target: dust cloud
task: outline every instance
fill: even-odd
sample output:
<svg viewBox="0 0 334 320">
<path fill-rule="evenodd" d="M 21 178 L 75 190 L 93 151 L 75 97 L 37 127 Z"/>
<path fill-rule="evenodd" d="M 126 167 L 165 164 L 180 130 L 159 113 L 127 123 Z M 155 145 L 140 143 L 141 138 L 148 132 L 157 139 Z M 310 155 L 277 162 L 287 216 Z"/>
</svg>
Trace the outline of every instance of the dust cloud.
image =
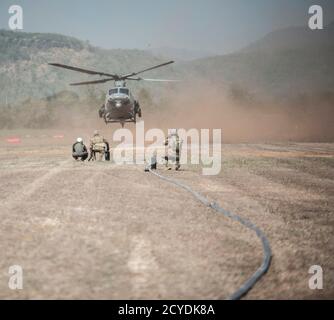
<svg viewBox="0 0 334 320">
<path fill-rule="evenodd" d="M 145 94 L 134 92 L 136 98 L 140 102 L 145 123 L 145 129 L 158 128 L 166 131 L 171 128 L 221 129 L 224 143 L 271 142 L 285 142 L 289 141 L 304 142 L 332 142 L 334 138 L 334 127 L 332 123 L 334 112 L 334 92 L 326 92 L 299 94 L 277 98 L 251 93 L 241 87 L 219 86 L 204 82 L 188 83 L 166 87 L 153 99 L 153 91 L 146 89 Z M 106 137 L 112 137 L 115 130 L 120 128 L 119 124 L 106 125 L 98 116 L 97 112 L 102 103 L 101 99 L 90 101 L 83 100 L 79 97 L 73 97 L 69 93 L 64 93 L 61 100 L 30 101 L 20 106 L 20 112 L 14 111 L 11 118 L 9 111 L 3 112 L 1 119 L 7 125 L 11 123 L 11 127 L 1 129 L 16 129 L 20 128 L 37 129 L 50 129 L 56 132 L 62 132 L 73 139 L 78 136 L 90 137 L 93 131 L 99 129 Z M 132 123 L 125 126 L 134 133 L 136 128 Z"/>
<path fill-rule="evenodd" d="M 308 142 L 321 141 L 334 141 L 334 127 L 332 123 L 334 112 L 334 93 L 322 93 L 311 95 L 304 95 L 289 97 L 275 100 L 271 97 L 259 96 L 250 94 L 241 88 L 217 88 L 207 83 L 198 83 L 197 85 L 183 86 L 181 90 L 170 90 L 164 100 L 165 102 L 158 106 L 158 112 L 145 115 L 145 123 L 150 127 L 159 127 L 165 130 L 169 128 L 205 128 L 209 129 L 218 128 L 222 129 L 224 142 L 232 143 L 251 142 L 299 141 Z"/>
</svg>

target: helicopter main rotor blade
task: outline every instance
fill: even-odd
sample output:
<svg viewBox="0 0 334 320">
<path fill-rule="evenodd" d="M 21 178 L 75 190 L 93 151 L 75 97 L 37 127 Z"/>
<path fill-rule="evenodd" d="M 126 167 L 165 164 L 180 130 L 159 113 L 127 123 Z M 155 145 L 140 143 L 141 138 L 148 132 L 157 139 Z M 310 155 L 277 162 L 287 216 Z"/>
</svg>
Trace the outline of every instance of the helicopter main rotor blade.
<svg viewBox="0 0 334 320">
<path fill-rule="evenodd" d="M 115 80 L 113 79 L 115 78 L 110 78 L 108 79 L 104 79 L 92 81 L 82 82 L 76 83 L 72 83 L 69 85 L 74 86 L 87 85 L 96 84 L 105 83 L 111 81 Z"/>
<path fill-rule="evenodd" d="M 179 82 L 182 80 L 178 80 L 164 79 L 154 79 L 142 78 L 139 80 L 154 82 Z"/>
<path fill-rule="evenodd" d="M 137 78 L 129 77 L 131 78 L 127 78 L 127 80 L 140 81 L 158 82 L 179 82 L 182 80 L 178 80 L 164 79 L 155 79 L 141 78 Z"/>
<path fill-rule="evenodd" d="M 127 79 L 131 77 L 135 76 L 141 73 L 142 73 L 158 68 L 174 63 L 174 61 L 171 61 L 151 67 L 140 71 L 125 75 L 119 78 L 123 79 Z"/>
<path fill-rule="evenodd" d="M 111 74 L 95 71 L 89 70 L 81 68 L 71 66 L 57 63 L 49 63 L 49 65 L 74 71 L 88 74 L 93 75 L 107 76 L 117 79 L 118 77 L 119 76 Z"/>
<path fill-rule="evenodd" d="M 142 78 L 140 77 L 136 78 L 132 77 L 128 77 L 127 79 L 126 77 L 126 80 L 141 81 L 159 82 L 180 82 L 181 80 L 162 79 L 156 79 Z"/>
</svg>

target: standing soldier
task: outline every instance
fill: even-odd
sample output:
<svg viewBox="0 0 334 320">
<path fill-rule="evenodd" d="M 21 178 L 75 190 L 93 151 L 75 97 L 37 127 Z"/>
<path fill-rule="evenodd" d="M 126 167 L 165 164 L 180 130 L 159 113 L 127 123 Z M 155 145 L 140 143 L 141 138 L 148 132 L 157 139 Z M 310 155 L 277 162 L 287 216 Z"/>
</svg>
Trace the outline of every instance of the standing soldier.
<svg viewBox="0 0 334 320">
<path fill-rule="evenodd" d="M 164 144 L 166 148 L 165 151 L 165 165 L 168 170 L 172 169 L 171 163 L 175 163 L 175 170 L 179 170 L 180 168 L 180 156 L 182 144 L 182 139 L 179 137 L 177 129 L 172 129 L 170 133 L 165 140 Z"/>
<path fill-rule="evenodd" d="M 110 160 L 109 149 L 109 143 L 104 138 L 104 137 L 99 134 L 98 130 L 95 130 L 93 136 L 90 141 L 90 149 L 91 155 L 89 160 L 93 160 L 92 159 L 96 160 L 96 153 L 98 156 L 98 160 L 101 161 L 105 156 L 106 160 Z"/>
</svg>

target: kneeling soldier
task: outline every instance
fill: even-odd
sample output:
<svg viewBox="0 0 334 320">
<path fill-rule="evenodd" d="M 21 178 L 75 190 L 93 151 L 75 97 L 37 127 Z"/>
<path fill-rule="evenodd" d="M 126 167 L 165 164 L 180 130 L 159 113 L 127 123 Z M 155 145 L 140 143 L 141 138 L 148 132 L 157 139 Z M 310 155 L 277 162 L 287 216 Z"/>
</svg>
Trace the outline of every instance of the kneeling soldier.
<svg viewBox="0 0 334 320">
<path fill-rule="evenodd" d="M 105 157 L 106 157 L 110 159 L 109 150 L 109 145 L 107 141 L 101 136 L 97 130 L 94 132 L 94 136 L 91 138 L 90 149 L 91 155 L 89 160 L 96 160 L 96 155 L 98 155 L 98 160 L 100 161 Z"/>
<path fill-rule="evenodd" d="M 88 152 L 86 147 L 83 142 L 83 140 L 82 138 L 78 138 L 76 142 L 76 143 L 73 144 L 72 149 L 72 155 L 75 160 L 79 160 L 84 161 L 88 158 Z"/>
</svg>

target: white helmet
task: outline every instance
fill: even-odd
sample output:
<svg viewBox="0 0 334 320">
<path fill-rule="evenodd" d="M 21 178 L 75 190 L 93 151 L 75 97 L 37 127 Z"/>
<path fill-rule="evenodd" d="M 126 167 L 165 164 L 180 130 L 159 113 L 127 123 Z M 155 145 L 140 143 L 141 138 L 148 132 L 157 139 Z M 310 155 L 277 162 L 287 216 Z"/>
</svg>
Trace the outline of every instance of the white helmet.
<svg viewBox="0 0 334 320">
<path fill-rule="evenodd" d="M 170 131 L 170 135 L 173 136 L 177 135 L 178 134 L 178 130 L 176 129 L 171 129 Z"/>
<path fill-rule="evenodd" d="M 83 141 L 83 139 L 79 137 L 78 139 L 77 137 L 77 142 L 80 143 L 84 142 Z"/>
</svg>

